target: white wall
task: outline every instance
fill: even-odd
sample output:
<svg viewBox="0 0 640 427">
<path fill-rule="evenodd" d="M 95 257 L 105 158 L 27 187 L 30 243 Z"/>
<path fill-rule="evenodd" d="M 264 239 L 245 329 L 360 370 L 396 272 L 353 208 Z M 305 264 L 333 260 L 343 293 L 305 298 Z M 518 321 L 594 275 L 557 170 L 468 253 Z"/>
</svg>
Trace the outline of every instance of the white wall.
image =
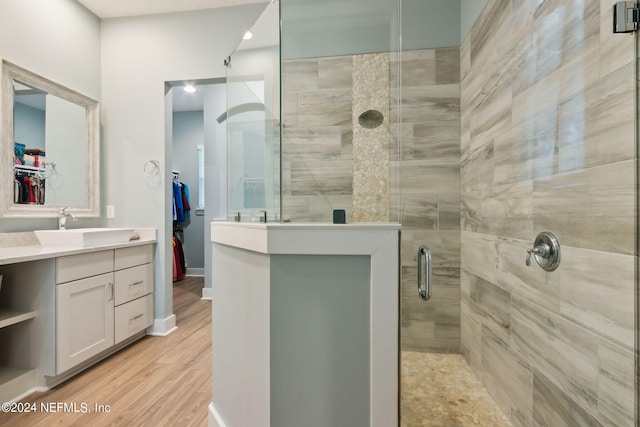
<svg viewBox="0 0 640 427">
<path fill-rule="evenodd" d="M 100 100 L 101 58 L 100 20 L 74 0 L 1 0 L 0 5 L 0 57 L 92 98 Z M 0 232 L 24 231 L 42 228 L 53 228 L 57 226 L 56 218 L 50 219 L 0 219 Z M 100 223 L 98 219 L 80 219 L 76 225 L 87 226 Z"/>
<path fill-rule="evenodd" d="M 116 219 L 107 220 L 108 225 L 157 227 L 159 243 L 156 251 L 155 320 L 168 319 L 172 314 L 171 258 L 171 208 L 170 203 L 171 137 L 165 138 L 165 81 L 225 77 L 223 59 L 230 55 L 239 42 L 244 31 L 252 25 L 264 8 L 265 4 L 172 14 L 102 20 L 102 124 L 105 129 L 103 143 L 107 178 L 105 203 L 115 206 Z M 161 167 L 161 177 L 148 178 L 143 175 L 144 164 L 149 160 L 159 160 Z"/>
</svg>

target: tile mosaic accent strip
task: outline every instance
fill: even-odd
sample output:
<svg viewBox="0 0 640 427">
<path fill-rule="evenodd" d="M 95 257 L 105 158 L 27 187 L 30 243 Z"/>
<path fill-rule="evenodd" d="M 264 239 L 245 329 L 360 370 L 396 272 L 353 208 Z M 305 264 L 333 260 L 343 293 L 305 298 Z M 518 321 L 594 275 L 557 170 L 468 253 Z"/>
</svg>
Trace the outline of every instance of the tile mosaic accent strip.
<svg viewBox="0 0 640 427">
<path fill-rule="evenodd" d="M 389 145 L 390 141 L 389 130 L 389 54 L 353 55 L 353 96 L 352 105 L 353 153 L 353 222 L 389 222 Z M 370 129 L 361 126 L 359 122 L 359 116 L 369 110 L 375 110 L 382 114 L 383 118 L 382 124 L 376 128 Z"/>
</svg>

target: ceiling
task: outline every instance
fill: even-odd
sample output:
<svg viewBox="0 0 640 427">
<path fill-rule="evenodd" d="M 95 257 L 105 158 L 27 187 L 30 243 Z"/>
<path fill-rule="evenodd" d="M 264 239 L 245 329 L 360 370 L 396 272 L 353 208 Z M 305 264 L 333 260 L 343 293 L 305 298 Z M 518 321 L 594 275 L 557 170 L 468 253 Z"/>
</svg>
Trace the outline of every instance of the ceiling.
<svg viewBox="0 0 640 427">
<path fill-rule="evenodd" d="M 150 15 L 200 10 L 254 4 L 267 3 L 273 0 L 107 0 L 76 0 L 101 19 Z M 203 97 L 204 87 L 200 84 L 196 84 L 196 93 L 187 93 L 177 87 L 173 92 L 173 111 L 193 111 L 202 110 L 204 95 Z M 272 26 L 258 22 L 252 31 L 258 34 L 265 34 L 251 41 L 245 41 L 246 48 L 261 48 L 263 44 L 272 45 L 274 36 L 277 44 L 277 24 L 274 31 Z M 267 23 L 279 22 L 278 18 L 273 19 L 273 9 L 277 12 L 277 8 L 268 8 L 269 18 Z M 264 18 L 257 21 L 264 21 Z"/>
<path fill-rule="evenodd" d="M 265 3 L 270 0 L 107 0 L 76 0 L 100 18 L 104 19 L 108 18 L 138 16 L 199 10 L 261 3 Z"/>
</svg>

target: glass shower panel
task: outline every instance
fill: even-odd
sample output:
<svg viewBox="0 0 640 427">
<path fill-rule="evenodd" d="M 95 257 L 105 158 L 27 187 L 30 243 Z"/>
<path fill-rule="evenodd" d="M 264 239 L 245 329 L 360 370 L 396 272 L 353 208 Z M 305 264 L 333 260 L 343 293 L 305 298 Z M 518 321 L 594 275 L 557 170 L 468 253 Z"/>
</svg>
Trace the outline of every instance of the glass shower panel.
<svg viewBox="0 0 640 427">
<path fill-rule="evenodd" d="M 252 37 L 244 39 L 227 61 L 227 112 L 217 119 L 227 121 L 228 166 L 228 219 L 233 220 L 239 217 L 241 221 L 258 221 L 260 212 L 265 210 L 269 221 L 280 220 L 280 120 L 279 24 L 278 3 L 270 3 L 251 29 Z"/>
</svg>

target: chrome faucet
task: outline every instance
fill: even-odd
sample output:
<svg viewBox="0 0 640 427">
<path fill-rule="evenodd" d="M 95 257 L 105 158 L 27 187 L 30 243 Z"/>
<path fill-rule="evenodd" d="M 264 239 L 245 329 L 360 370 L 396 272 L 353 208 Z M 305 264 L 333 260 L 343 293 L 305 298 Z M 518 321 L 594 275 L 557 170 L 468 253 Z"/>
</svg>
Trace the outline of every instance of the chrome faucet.
<svg viewBox="0 0 640 427">
<path fill-rule="evenodd" d="M 66 221 L 69 216 L 73 221 L 77 220 L 76 216 L 70 213 L 66 212 L 66 210 L 70 208 L 68 207 L 63 207 L 59 209 L 58 214 L 58 229 L 61 230 L 65 230 L 66 228 Z"/>
</svg>

